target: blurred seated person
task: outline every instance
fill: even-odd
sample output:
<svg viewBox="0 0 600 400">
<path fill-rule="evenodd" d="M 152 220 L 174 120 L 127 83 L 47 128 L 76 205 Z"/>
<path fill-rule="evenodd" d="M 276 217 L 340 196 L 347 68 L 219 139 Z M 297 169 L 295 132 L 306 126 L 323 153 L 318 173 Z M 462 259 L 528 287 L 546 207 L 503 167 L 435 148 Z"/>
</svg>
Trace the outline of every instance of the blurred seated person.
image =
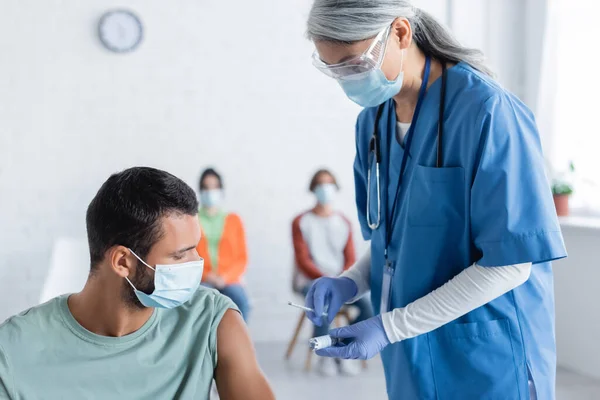
<svg viewBox="0 0 600 400">
<path fill-rule="evenodd" d="M 313 281 L 324 276 L 336 276 L 352 266 L 356 261 L 353 239 L 351 222 L 340 212 L 334 209 L 334 198 L 339 189 L 336 179 L 330 171 L 324 169 L 316 172 L 310 181 L 309 190 L 315 195 L 316 203 L 312 209 L 297 216 L 294 220 L 292 226 L 292 234 L 296 266 L 297 270 L 294 277 L 294 291 L 306 295 Z M 339 360 L 333 360 L 323 356 L 319 361 L 319 369 L 323 375 L 334 375 L 337 371 L 335 362 L 342 373 L 351 374 L 357 373 L 356 366 Z M 351 305 L 358 309 L 358 316 L 351 323 L 360 322 L 373 316 L 371 304 L 364 296 Z M 330 331 L 328 324 L 324 323 L 321 327 L 314 325 L 313 337 L 325 335 Z"/>
<path fill-rule="evenodd" d="M 213 287 L 231 299 L 240 310 L 245 321 L 248 320 L 250 308 L 248 297 L 242 283 L 242 279 L 247 267 L 248 259 L 244 228 L 241 220 L 238 215 L 224 211 L 222 207 L 223 196 L 223 182 L 221 176 L 214 169 L 210 168 L 202 172 L 199 183 L 201 207 L 199 211 L 199 218 L 202 231 L 202 237 L 197 248 L 199 255 L 205 259 L 205 266 L 202 281 L 205 286 Z"/>
<path fill-rule="evenodd" d="M 214 379 L 222 399 L 275 399 L 259 367 L 244 323 L 236 307 L 230 299 L 213 290 L 199 287 L 204 263 L 195 250 L 201 234 L 196 212 L 198 205 L 194 191 L 182 181 L 171 174 L 151 168 L 136 167 L 112 175 L 101 187 L 87 209 L 86 221 L 91 263 L 89 277 L 82 291 L 75 294 L 65 294 L 10 318 L 0 326 L 0 399 L 207 399 Z"/>
</svg>

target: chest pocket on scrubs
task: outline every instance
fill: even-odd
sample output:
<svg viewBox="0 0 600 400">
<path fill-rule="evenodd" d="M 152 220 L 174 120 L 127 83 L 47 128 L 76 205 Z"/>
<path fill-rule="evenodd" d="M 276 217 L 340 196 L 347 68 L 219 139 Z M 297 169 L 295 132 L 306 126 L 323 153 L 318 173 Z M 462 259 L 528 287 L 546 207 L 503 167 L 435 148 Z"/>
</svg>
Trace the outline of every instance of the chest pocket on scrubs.
<svg viewBox="0 0 600 400">
<path fill-rule="evenodd" d="M 408 209 L 408 224 L 417 227 L 427 227 L 446 226 L 452 224 L 463 226 L 465 217 L 465 173 L 463 167 L 455 167 L 439 168 L 416 165 L 410 189 Z"/>
</svg>

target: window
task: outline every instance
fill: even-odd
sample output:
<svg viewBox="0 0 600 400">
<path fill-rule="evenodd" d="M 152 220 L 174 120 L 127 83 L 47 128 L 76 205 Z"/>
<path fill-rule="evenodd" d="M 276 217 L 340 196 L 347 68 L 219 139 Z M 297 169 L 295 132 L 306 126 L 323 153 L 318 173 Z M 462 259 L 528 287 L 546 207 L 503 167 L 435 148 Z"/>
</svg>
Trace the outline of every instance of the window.
<svg viewBox="0 0 600 400">
<path fill-rule="evenodd" d="M 575 169 L 573 177 L 574 194 L 572 200 L 572 206 L 588 212 L 600 213 L 600 52 L 597 48 L 600 44 L 600 23 L 597 18 L 600 13 L 600 0 L 554 0 L 552 15 L 547 30 L 557 30 L 552 37 L 556 39 L 556 98 L 552 119 L 554 123 L 553 132 L 553 153 L 551 162 L 554 169 L 560 171 L 567 170 L 569 163 L 573 162 Z M 545 45 L 552 46 L 552 42 Z"/>
</svg>

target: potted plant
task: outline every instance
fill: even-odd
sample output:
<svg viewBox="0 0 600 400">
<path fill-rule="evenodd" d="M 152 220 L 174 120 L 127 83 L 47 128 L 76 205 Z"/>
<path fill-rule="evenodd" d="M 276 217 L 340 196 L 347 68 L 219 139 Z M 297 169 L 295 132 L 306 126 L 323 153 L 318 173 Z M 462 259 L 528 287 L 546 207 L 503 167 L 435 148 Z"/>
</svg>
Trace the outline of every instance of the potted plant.
<svg viewBox="0 0 600 400">
<path fill-rule="evenodd" d="M 552 186 L 552 190 L 556 211 L 558 216 L 567 216 L 569 213 L 569 199 L 573 191 L 573 186 L 570 179 L 568 175 L 572 175 L 574 172 L 574 166 L 572 162 L 569 165 L 569 170 L 568 174 L 563 174 L 553 180 Z"/>
</svg>

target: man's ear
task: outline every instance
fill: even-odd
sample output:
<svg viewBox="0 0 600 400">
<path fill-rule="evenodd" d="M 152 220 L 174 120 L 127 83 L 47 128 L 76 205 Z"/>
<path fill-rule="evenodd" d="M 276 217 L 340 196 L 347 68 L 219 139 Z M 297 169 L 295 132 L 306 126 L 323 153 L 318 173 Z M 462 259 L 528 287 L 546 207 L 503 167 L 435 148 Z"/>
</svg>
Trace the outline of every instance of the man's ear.
<svg viewBox="0 0 600 400">
<path fill-rule="evenodd" d="M 132 251 L 125 247 L 118 245 L 120 246 L 115 246 L 109 250 L 109 255 L 108 259 L 110 264 L 110 268 L 114 273 L 123 278 L 127 277 L 131 279 L 135 274 L 135 270 L 138 262 L 139 262 L 137 258 L 133 255 Z"/>
</svg>

